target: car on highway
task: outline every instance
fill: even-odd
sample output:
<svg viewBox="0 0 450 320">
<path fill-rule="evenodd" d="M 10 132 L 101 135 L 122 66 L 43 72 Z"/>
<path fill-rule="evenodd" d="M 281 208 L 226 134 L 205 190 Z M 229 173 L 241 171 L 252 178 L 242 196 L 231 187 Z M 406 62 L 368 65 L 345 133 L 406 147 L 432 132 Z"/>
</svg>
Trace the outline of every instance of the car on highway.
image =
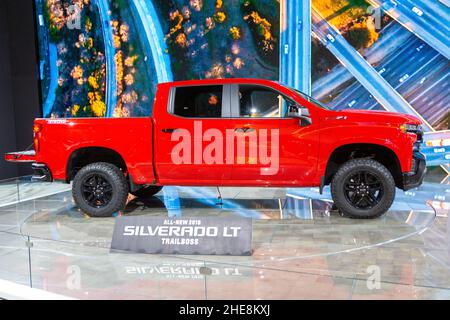
<svg viewBox="0 0 450 320">
<path fill-rule="evenodd" d="M 348 103 L 348 107 L 352 107 L 354 104 L 355 106 L 356 100 L 352 100 L 352 101 Z"/>
<path fill-rule="evenodd" d="M 409 74 L 406 74 L 402 76 L 399 80 L 400 83 L 402 83 L 408 79 L 409 78 Z"/>
<path fill-rule="evenodd" d="M 383 68 L 378 71 L 378 72 L 380 75 L 384 73 L 386 70 L 386 68 Z"/>
<path fill-rule="evenodd" d="M 414 6 L 412 9 L 413 12 L 419 16 L 422 16 L 423 15 L 423 11 L 417 7 Z"/>
<path fill-rule="evenodd" d="M 42 14 L 39 14 L 38 17 L 39 25 L 40 27 L 44 27 L 45 26 L 45 22 L 44 17 Z"/>
<path fill-rule="evenodd" d="M 72 192 L 76 205 L 85 213 L 94 217 L 110 216 L 125 208 L 130 193 L 138 197 L 151 197 L 167 186 L 298 187 L 318 187 L 321 193 L 326 185 L 330 185 L 334 204 L 344 214 L 353 218 L 373 218 L 384 214 L 392 205 L 397 188 L 407 190 L 421 185 L 426 163 L 420 149 L 423 134 L 420 120 L 410 115 L 379 111 L 348 110 L 335 111 L 297 90 L 268 79 L 235 79 L 193 80 L 158 84 L 151 116 L 136 118 L 80 118 L 36 119 L 33 128 L 34 150 L 5 154 L 5 160 L 13 162 L 31 162 L 35 172 L 33 179 L 39 181 L 61 181 L 72 184 Z"/>
<path fill-rule="evenodd" d="M 420 46 L 416 48 L 416 51 L 420 52 L 425 46 L 425 44 L 421 44 Z"/>
<path fill-rule="evenodd" d="M 392 8 L 397 6 L 399 4 L 394 0 L 390 0 L 388 1 L 383 3 L 383 7 L 384 6 L 386 10 L 390 10 Z"/>
<path fill-rule="evenodd" d="M 331 42 L 334 42 L 335 40 L 334 36 L 330 34 L 328 34 L 326 35 L 327 39 Z"/>
</svg>

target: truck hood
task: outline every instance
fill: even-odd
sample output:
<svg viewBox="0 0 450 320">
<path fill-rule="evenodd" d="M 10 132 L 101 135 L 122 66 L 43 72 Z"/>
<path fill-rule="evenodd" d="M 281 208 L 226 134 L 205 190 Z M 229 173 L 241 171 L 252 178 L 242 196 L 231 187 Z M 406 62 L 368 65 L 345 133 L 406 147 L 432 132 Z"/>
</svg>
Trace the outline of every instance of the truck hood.
<svg viewBox="0 0 450 320">
<path fill-rule="evenodd" d="M 354 120 L 371 121 L 389 123 L 404 123 L 415 124 L 419 125 L 423 122 L 416 117 L 411 115 L 399 113 L 383 111 L 377 111 L 355 110 L 346 109 L 337 112 L 338 116 L 346 116 L 350 120 Z"/>
</svg>

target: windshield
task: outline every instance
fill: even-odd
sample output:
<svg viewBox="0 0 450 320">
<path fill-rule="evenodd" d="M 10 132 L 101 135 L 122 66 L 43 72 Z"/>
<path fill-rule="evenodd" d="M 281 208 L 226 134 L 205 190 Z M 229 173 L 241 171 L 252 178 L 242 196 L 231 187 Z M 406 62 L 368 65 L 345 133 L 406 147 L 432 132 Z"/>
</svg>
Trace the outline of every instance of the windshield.
<svg viewBox="0 0 450 320">
<path fill-rule="evenodd" d="M 303 98 L 309 102 L 310 102 L 323 109 L 330 110 L 332 109 L 330 108 L 319 101 L 304 93 L 294 88 L 290 87 L 287 87 L 290 89 L 301 96 Z"/>
</svg>

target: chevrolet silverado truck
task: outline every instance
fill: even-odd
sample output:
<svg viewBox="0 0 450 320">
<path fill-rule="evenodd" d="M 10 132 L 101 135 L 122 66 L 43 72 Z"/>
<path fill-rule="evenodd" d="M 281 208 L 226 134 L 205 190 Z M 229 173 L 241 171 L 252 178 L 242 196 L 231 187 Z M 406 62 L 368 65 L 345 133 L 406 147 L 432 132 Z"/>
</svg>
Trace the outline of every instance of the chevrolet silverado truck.
<svg viewBox="0 0 450 320">
<path fill-rule="evenodd" d="M 34 150 L 5 154 L 5 160 L 15 162 L 32 162 L 35 180 L 72 182 L 73 197 L 77 206 L 90 216 L 99 217 L 109 216 L 125 207 L 129 193 L 141 197 L 152 197 L 165 186 L 309 187 L 318 187 L 321 193 L 325 186 L 330 185 L 334 203 L 341 213 L 353 218 L 375 218 L 386 212 L 393 202 L 397 188 L 407 190 L 421 185 L 425 169 L 425 157 L 419 152 L 422 139 L 421 121 L 409 115 L 378 111 L 345 110 L 335 111 L 299 91 L 276 82 L 258 79 L 222 79 L 185 81 L 158 84 L 151 116 L 136 118 L 74 118 L 36 119 L 34 125 Z"/>
</svg>

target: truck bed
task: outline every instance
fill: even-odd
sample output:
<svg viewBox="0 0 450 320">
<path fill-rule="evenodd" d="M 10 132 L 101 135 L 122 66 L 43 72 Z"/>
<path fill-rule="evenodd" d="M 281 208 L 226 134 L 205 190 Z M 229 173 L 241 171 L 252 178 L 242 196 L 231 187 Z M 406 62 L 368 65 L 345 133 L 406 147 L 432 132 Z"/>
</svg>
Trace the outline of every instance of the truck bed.
<svg viewBox="0 0 450 320">
<path fill-rule="evenodd" d="M 59 119 L 36 119 L 35 125 L 41 126 L 39 148 L 35 155 L 35 162 L 45 163 L 52 173 L 54 180 L 67 180 L 67 166 L 71 157 L 77 152 L 85 148 L 102 148 L 109 149 L 119 154 L 127 164 L 133 164 L 126 169 L 136 184 L 142 184 L 153 183 L 154 179 L 152 160 L 152 151 L 153 147 L 152 136 L 152 117 L 144 118 L 81 118 Z"/>
</svg>

